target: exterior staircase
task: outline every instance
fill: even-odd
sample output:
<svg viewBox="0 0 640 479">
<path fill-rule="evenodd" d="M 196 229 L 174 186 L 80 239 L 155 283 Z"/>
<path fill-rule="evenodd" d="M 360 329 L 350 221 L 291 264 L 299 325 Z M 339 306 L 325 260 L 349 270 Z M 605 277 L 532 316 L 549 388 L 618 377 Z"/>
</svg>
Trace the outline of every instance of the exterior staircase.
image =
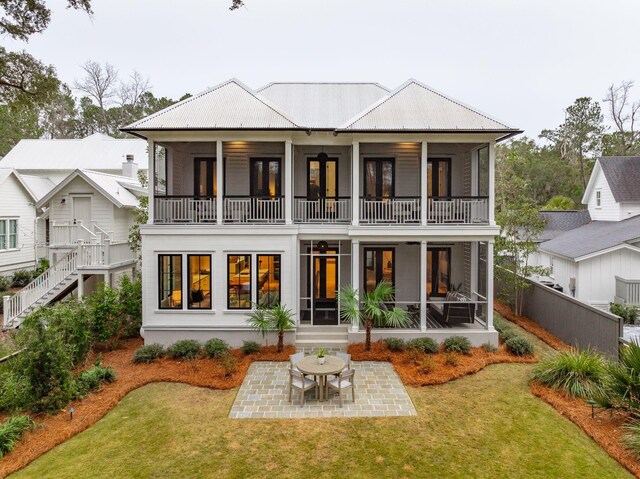
<svg viewBox="0 0 640 479">
<path fill-rule="evenodd" d="M 310 352 L 315 351 L 320 348 L 324 348 L 331 351 L 346 351 L 348 343 L 348 325 L 326 326 L 321 326 L 299 325 L 296 331 L 295 340 L 295 346 L 298 351 Z"/>
</svg>

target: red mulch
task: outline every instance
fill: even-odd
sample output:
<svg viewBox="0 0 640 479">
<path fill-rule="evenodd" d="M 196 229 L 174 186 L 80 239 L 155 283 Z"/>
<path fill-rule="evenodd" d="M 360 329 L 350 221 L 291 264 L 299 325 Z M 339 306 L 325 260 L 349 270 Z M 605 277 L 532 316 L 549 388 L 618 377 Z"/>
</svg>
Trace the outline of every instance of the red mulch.
<svg viewBox="0 0 640 479">
<path fill-rule="evenodd" d="M 557 350 L 569 349 L 570 346 L 527 317 L 523 316 L 517 315 L 511 310 L 509 306 L 496 300 L 494 303 L 494 309 L 507 320 L 513 322 L 527 331 L 533 334 L 548 345 Z"/>
<path fill-rule="evenodd" d="M 446 354 L 442 351 L 436 354 L 426 355 L 422 354 L 418 357 L 410 350 L 395 352 L 388 350 L 382 341 L 372 343 L 371 351 L 365 351 L 363 343 L 349 345 L 348 351 L 354 361 L 382 361 L 391 362 L 404 384 L 415 386 L 421 386 L 441 384 L 468 375 L 476 373 L 488 365 L 502 363 L 533 363 L 539 360 L 534 356 L 522 357 L 511 355 L 502 345 L 495 353 L 488 353 L 480 348 L 472 348 L 471 355 L 456 354 L 457 365 L 446 365 Z M 424 358 L 429 358 L 432 362 L 431 370 L 427 372 L 423 371 L 421 366 Z"/>
<path fill-rule="evenodd" d="M 75 410 L 72 421 L 66 411 L 51 416 L 41 415 L 33 418 L 39 426 L 26 434 L 13 451 L 0 460 L 0 477 L 5 477 L 23 467 L 51 449 L 91 426 L 117 405 L 126 394 L 144 385 L 155 382 L 177 382 L 215 389 L 227 389 L 238 387 L 242 382 L 252 361 L 285 361 L 296 351 L 294 346 L 286 346 L 284 353 L 277 353 L 275 346 L 263 347 L 260 353 L 246 356 L 239 350 L 231 351 L 238 363 L 238 370 L 229 377 L 225 377 L 224 369 L 217 359 L 200 359 L 185 361 L 162 359 L 150 364 L 133 364 L 131 360 L 134 351 L 143 343 L 141 339 L 126 341 L 121 349 L 103 353 L 103 365 L 113 367 L 117 375 L 116 382 L 102 386 L 100 390 L 70 404 Z"/>
</svg>

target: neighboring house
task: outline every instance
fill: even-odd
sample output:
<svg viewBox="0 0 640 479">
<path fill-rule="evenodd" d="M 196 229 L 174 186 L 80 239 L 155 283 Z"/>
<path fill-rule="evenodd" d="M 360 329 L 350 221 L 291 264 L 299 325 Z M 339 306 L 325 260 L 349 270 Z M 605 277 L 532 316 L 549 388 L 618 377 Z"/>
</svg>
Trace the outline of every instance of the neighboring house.
<svg viewBox="0 0 640 479">
<path fill-rule="evenodd" d="M 19 173 L 46 178 L 57 184 L 77 169 L 89 170 L 113 174 L 122 174 L 122 163 L 129 157 L 133 156 L 134 161 L 143 172 L 147 170 L 147 147 L 146 142 L 136 139 L 117 139 L 97 133 L 82 139 L 22 139 L 0 162 L 0 168 L 15 168 Z"/>
<path fill-rule="evenodd" d="M 0 169 L 0 190 L 2 198 L 0 202 L 0 274 L 8 275 L 17 270 L 34 268 L 37 259 L 35 226 L 36 220 L 36 203 L 53 184 L 48 180 L 26 175 L 20 175 L 15 169 Z"/>
<path fill-rule="evenodd" d="M 364 340 L 364 331 L 341 322 L 336 290 L 347 283 L 360 290 L 369 290 L 382 280 L 393 282 L 396 292 L 393 304 L 410 312 L 414 324 L 408 329 L 374 329 L 373 339 L 389 336 L 410 337 L 429 336 L 440 340 L 453 335 L 467 336 L 474 345 L 498 341 L 492 318 L 494 237 L 500 232 L 494 221 L 495 143 L 521 132 L 412 79 L 393 91 L 375 83 L 273 83 L 255 91 L 236 80 L 230 80 L 128 126 L 122 130 L 148 140 L 150 169 L 156 172 L 149 185 L 149 223 L 142 227 L 143 327 L 145 342 L 171 343 L 181 338 L 223 338 L 235 346 L 247 339 L 260 339 L 245 323 L 253 304 L 269 305 L 279 301 L 295 313 L 296 329 L 286 337 L 301 347 L 319 345 L 337 347 Z"/>
<path fill-rule="evenodd" d="M 586 212 L 546 213 L 549 219 L 537 254 L 532 257 L 533 263 L 550 268 L 550 279 L 562 287 L 563 291 L 592 306 L 607 309 L 610 302 L 640 305 L 640 215 L 640 157 L 602 157 L 597 160 L 582 201 L 588 208 Z M 562 228 L 558 227 L 555 214 L 562 219 Z M 558 230 L 567 228 L 558 235 Z M 588 216 L 593 221 L 587 222 Z"/>
<path fill-rule="evenodd" d="M 38 257 L 45 256 L 49 259 L 51 266 L 42 277 L 36 279 L 13 298 L 5 298 L 4 317 L 6 327 L 17 326 L 25 315 L 33 308 L 59 299 L 74 291 L 80 297 L 94 290 L 100 281 L 113 286 L 121 274 L 128 274 L 136 267 L 136 258 L 128 242 L 129 229 L 134 223 L 133 209 L 138 206 L 138 196 L 147 194 L 147 190 L 142 188 L 137 177 L 137 167 L 131 158 L 120 166 L 125 175 L 117 175 L 87 170 L 75 170 L 50 189 L 28 210 L 20 215 L 32 214 L 32 229 L 35 221 L 35 234 Z M 34 211 L 42 211 L 41 215 L 35 219 Z"/>
</svg>

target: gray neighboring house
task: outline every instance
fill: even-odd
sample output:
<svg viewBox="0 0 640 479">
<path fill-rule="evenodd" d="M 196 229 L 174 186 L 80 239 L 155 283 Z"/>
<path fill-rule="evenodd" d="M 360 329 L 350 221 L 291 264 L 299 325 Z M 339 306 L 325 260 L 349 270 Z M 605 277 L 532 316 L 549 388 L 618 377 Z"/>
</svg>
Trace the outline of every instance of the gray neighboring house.
<svg viewBox="0 0 640 479">
<path fill-rule="evenodd" d="M 550 268 L 549 279 L 563 288 L 564 292 L 595 307 L 607 309 L 610 302 L 640 305 L 640 157 L 602 157 L 597 160 L 582 200 L 589 209 L 582 211 L 558 212 L 540 212 L 548 222 L 540 239 L 539 251 L 531 259 L 532 263 Z"/>
</svg>

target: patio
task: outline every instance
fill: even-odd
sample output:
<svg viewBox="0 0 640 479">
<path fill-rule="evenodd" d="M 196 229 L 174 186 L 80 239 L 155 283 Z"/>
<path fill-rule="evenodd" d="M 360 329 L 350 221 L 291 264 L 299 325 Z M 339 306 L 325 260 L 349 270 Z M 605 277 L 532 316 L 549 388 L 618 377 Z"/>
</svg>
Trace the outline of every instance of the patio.
<svg viewBox="0 0 640 479">
<path fill-rule="evenodd" d="M 308 391 L 305 406 L 299 406 L 299 392 L 294 390 L 293 404 L 288 401 L 289 362 L 254 362 L 250 367 L 230 410 L 229 417 L 238 419 L 255 418 L 300 418 L 355 417 L 416 416 L 416 410 L 401 381 L 390 363 L 369 361 L 352 362 L 352 366 L 355 370 L 355 404 L 351 400 L 351 394 L 349 390 L 341 409 L 337 395 L 331 395 L 329 401 L 317 402 L 313 391 Z"/>
</svg>

